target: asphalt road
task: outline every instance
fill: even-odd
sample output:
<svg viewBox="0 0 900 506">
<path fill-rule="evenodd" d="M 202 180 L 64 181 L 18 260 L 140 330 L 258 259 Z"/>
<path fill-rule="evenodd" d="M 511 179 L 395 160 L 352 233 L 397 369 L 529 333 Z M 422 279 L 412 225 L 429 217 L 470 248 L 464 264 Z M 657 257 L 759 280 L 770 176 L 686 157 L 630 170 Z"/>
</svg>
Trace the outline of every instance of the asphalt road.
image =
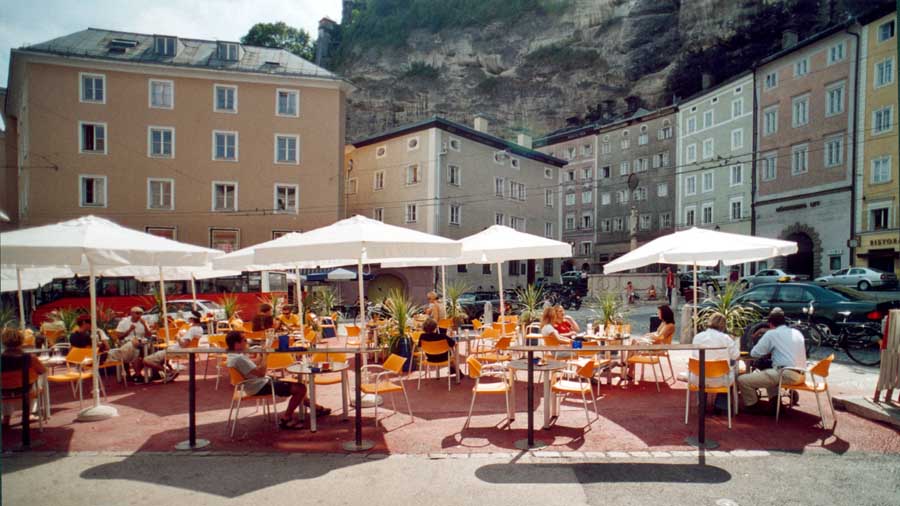
<svg viewBox="0 0 900 506">
<path fill-rule="evenodd" d="M 900 455 L 818 453 L 801 455 L 781 454 L 708 457 L 701 466 L 696 458 L 661 456 L 613 458 L 612 453 L 596 458 L 542 458 L 520 454 L 485 454 L 433 459 L 423 456 L 390 456 L 282 454 L 209 455 L 141 454 L 130 456 L 92 455 L 3 455 L 2 499 L 4 505 L 64 504 L 72 506 L 102 504 L 135 505 L 188 504 L 192 506 L 254 504 L 390 505 L 425 504 L 432 506 L 469 504 L 598 506 L 659 504 L 699 506 L 772 505 L 894 505 L 900 495 Z"/>
</svg>

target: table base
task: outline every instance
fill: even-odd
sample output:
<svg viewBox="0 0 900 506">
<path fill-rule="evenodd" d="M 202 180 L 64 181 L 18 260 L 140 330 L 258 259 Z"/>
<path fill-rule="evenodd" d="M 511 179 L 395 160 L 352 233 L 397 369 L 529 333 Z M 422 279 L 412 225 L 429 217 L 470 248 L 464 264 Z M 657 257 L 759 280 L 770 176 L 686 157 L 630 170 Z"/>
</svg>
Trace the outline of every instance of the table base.
<svg viewBox="0 0 900 506">
<path fill-rule="evenodd" d="M 362 399 L 362 408 L 369 408 L 377 406 L 375 405 L 381 406 L 383 403 L 383 399 L 381 395 L 367 394 L 363 394 Z M 352 399 L 350 403 L 355 407 L 356 405 L 355 399 Z"/>
<path fill-rule="evenodd" d="M 527 450 L 541 448 L 545 447 L 549 445 L 549 443 L 542 441 L 538 440 L 534 440 L 530 446 L 527 439 L 522 439 L 514 442 L 514 446 L 518 449 L 523 450 Z"/>
<path fill-rule="evenodd" d="M 189 440 L 183 441 L 175 445 L 175 450 L 195 450 L 205 448 L 210 445 L 210 441 L 203 439 L 197 439 L 194 446 L 192 447 Z"/>
<path fill-rule="evenodd" d="M 707 439 L 705 441 L 702 445 L 696 436 L 690 436 L 685 438 L 685 442 L 691 446 L 699 448 L 710 450 L 719 447 L 719 443 L 713 440 Z"/>
<path fill-rule="evenodd" d="M 77 415 L 77 421 L 82 422 L 89 422 L 105 420 L 119 415 L 115 407 L 100 404 L 83 410 Z"/>
<path fill-rule="evenodd" d="M 346 442 L 342 444 L 342 448 L 346 451 L 355 452 L 362 451 L 366 451 L 371 449 L 375 446 L 374 442 L 367 440 L 362 440 L 360 444 L 357 444 L 356 441 L 352 441 Z"/>
</svg>

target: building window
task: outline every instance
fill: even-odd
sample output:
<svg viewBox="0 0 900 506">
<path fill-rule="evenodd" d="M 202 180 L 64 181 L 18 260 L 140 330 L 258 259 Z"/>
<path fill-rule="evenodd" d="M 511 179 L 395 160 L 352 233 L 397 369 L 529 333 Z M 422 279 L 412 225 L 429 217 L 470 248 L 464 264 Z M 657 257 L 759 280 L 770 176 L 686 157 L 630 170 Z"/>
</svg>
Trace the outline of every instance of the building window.
<svg viewBox="0 0 900 506">
<path fill-rule="evenodd" d="M 509 261 L 508 264 L 508 275 L 511 276 L 516 276 L 520 275 L 519 266 L 520 262 L 518 261 Z"/>
<path fill-rule="evenodd" d="M 835 137 L 825 140 L 825 167 L 832 167 L 840 165 L 843 160 L 843 146 L 842 137 Z"/>
<path fill-rule="evenodd" d="M 280 116 L 295 117 L 299 117 L 299 91 L 297 90 L 278 89 L 276 92 L 276 115 Z"/>
<path fill-rule="evenodd" d="M 693 205 L 685 209 L 685 226 L 694 226 L 696 223 L 696 219 L 695 215 L 696 213 L 696 209 Z"/>
<path fill-rule="evenodd" d="M 686 150 L 685 157 L 686 162 L 691 163 L 696 162 L 697 158 L 697 148 L 696 143 L 686 146 Z"/>
<path fill-rule="evenodd" d="M 648 160 L 645 158 L 639 158 L 634 161 L 634 168 L 635 172 L 646 172 L 648 169 Z"/>
<path fill-rule="evenodd" d="M 214 85 L 214 112 L 238 113 L 238 105 L 237 86 L 225 85 Z"/>
<path fill-rule="evenodd" d="M 828 50 L 828 64 L 830 65 L 844 60 L 845 56 L 845 43 L 843 41 L 832 46 Z"/>
<path fill-rule="evenodd" d="M 592 222 L 592 212 L 586 212 L 581 215 L 580 227 L 583 229 L 591 229 L 593 225 Z"/>
<path fill-rule="evenodd" d="M 600 170 L 599 176 L 602 178 L 609 178 L 611 175 L 611 167 L 609 166 L 602 166 Z"/>
<path fill-rule="evenodd" d="M 643 231 L 647 231 L 651 229 L 652 225 L 652 216 L 648 214 L 642 214 L 639 218 L 639 229 Z"/>
<path fill-rule="evenodd" d="M 545 278 L 549 278 L 553 276 L 554 270 L 554 264 L 553 259 L 544 259 L 543 264 L 543 274 Z"/>
<path fill-rule="evenodd" d="M 503 213 L 495 213 L 495 225 L 504 225 L 505 223 L 505 217 Z"/>
<path fill-rule="evenodd" d="M 763 114 L 763 121 L 764 123 L 763 128 L 763 132 L 765 136 L 771 135 L 777 132 L 778 126 L 778 121 L 777 117 L 778 113 L 777 106 L 766 109 Z"/>
<path fill-rule="evenodd" d="M 149 79 L 149 107 L 153 108 L 172 109 L 174 106 L 174 83 L 170 80 L 165 80 Z"/>
<path fill-rule="evenodd" d="M 296 232 L 301 232 L 298 230 L 283 230 L 273 229 L 272 232 L 271 236 L 272 240 L 274 240 L 286 235 Z"/>
<path fill-rule="evenodd" d="M 373 190 L 378 191 L 383 189 L 385 184 L 385 170 L 379 170 L 374 173 L 373 180 Z"/>
<path fill-rule="evenodd" d="M 659 140 L 663 140 L 668 139 L 672 137 L 673 130 L 669 121 L 670 120 L 663 120 L 662 127 L 658 129 L 657 136 Z"/>
<path fill-rule="evenodd" d="M 611 223 L 612 223 L 610 219 L 604 219 L 600 221 L 600 231 L 605 233 L 609 233 L 611 230 Z"/>
<path fill-rule="evenodd" d="M 575 228 L 575 215 L 571 213 L 570 213 L 566 215 L 565 220 L 565 224 L 566 230 L 574 230 Z"/>
<path fill-rule="evenodd" d="M 493 153 L 493 158 L 494 162 L 498 164 L 503 165 L 508 156 L 505 151 L 497 151 Z"/>
<path fill-rule="evenodd" d="M 520 163 L 519 159 L 515 158 L 510 158 L 510 166 L 514 169 L 518 170 L 520 167 Z"/>
<path fill-rule="evenodd" d="M 453 165 L 448 165 L 448 181 L 450 185 L 457 186 L 461 186 L 461 170 L 459 166 Z"/>
<path fill-rule="evenodd" d="M 711 159 L 714 155 L 714 138 L 709 138 L 704 140 L 702 145 L 703 147 L 703 151 L 702 155 L 703 159 Z"/>
<path fill-rule="evenodd" d="M 704 112 L 703 117 L 704 123 L 703 128 L 711 128 L 714 124 L 714 110 L 709 110 Z"/>
<path fill-rule="evenodd" d="M 696 176 L 692 175 L 685 177 L 685 195 L 696 195 L 697 191 L 696 182 Z"/>
<path fill-rule="evenodd" d="M 739 164 L 730 166 L 730 186 L 740 186 L 743 182 L 743 176 L 742 165 Z"/>
<path fill-rule="evenodd" d="M 878 205 L 878 207 L 873 206 L 869 207 L 869 230 L 872 231 L 882 230 L 891 228 L 890 217 L 890 209 L 889 205 Z"/>
<path fill-rule="evenodd" d="M 566 173 L 566 182 L 575 182 L 576 180 L 576 171 L 574 170 L 568 170 Z"/>
<path fill-rule="evenodd" d="M 495 177 L 495 196 L 501 198 L 505 196 L 505 182 L 504 178 L 500 177 Z"/>
<path fill-rule="evenodd" d="M 514 200 L 525 201 L 526 199 L 526 188 L 525 184 L 517 182 L 510 181 L 509 186 L 510 191 L 509 198 Z"/>
<path fill-rule="evenodd" d="M 627 161 L 622 161 L 620 164 L 620 171 L 619 169 L 620 176 L 626 176 L 629 174 L 630 170 L 630 162 L 626 160 Z"/>
<path fill-rule="evenodd" d="M 778 86 L 778 76 L 777 72 L 771 72 L 765 76 L 765 82 L 764 86 L 766 90 L 772 89 Z"/>
<path fill-rule="evenodd" d="M 828 88 L 826 92 L 826 116 L 830 116 L 842 113 L 844 109 L 844 94 L 845 88 L 843 83 Z"/>
<path fill-rule="evenodd" d="M 83 175 L 79 177 L 79 203 L 80 207 L 98 207 L 102 208 L 107 207 L 107 177 L 95 175 Z"/>
<path fill-rule="evenodd" d="M 671 213 L 667 212 L 659 215 L 659 227 L 662 231 L 662 229 L 668 229 L 672 228 L 672 218 Z"/>
<path fill-rule="evenodd" d="M 212 228 L 210 231 L 210 248 L 217 249 L 224 251 L 227 253 L 240 249 L 240 233 L 239 229 L 232 229 Z"/>
<path fill-rule="evenodd" d="M 732 114 L 732 118 L 735 119 L 743 115 L 743 98 L 739 98 L 732 101 L 732 108 L 731 106 Z"/>
<path fill-rule="evenodd" d="M 743 129 L 736 129 L 731 131 L 731 149 L 734 150 L 743 148 L 744 141 L 743 138 Z"/>
<path fill-rule="evenodd" d="M 740 221 L 742 218 L 742 204 L 743 200 L 740 196 L 736 198 L 732 198 L 729 203 L 730 205 L 730 217 L 731 221 Z"/>
<path fill-rule="evenodd" d="M 668 184 L 666 183 L 658 183 L 657 186 L 657 196 L 660 197 L 667 197 L 668 195 Z"/>
<path fill-rule="evenodd" d="M 84 103 L 96 103 L 101 104 L 105 103 L 105 75 L 99 74 L 80 73 L 80 101 Z"/>
<path fill-rule="evenodd" d="M 406 204 L 405 221 L 407 223 L 417 223 L 417 204 Z"/>
<path fill-rule="evenodd" d="M 158 158 L 174 158 L 174 137 L 175 133 L 174 128 L 166 127 L 148 127 L 148 156 Z"/>
<path fill-rule="evenodd" d="M 633 192 L 633 201 L 642 201 L 647 200 L 647 191 L 646 187 L 637 187 Z"/>
<path fill-rule="evenodd" d="M 174 210 L 174 180 L 161 178 L 148 178 L 148 193 L 147 208 L 155 210 Z"/>
<path fill-rule="evenodd" d="M 461 144 L 459 140 L 460 139 L 452 138 L 449 141 L 449 145 L 450 149 L 459 152 L 461 149 Z"/>
<path fill-rule="evenodd" d="M 802 174 L 808 172 L 808 146 L 804 145 L 792 147 L 792 174 L 795 175 Z"/>
<path fill-rule="evenodd" d="M 887 106 L 873 112 L 873 124 L 872 133 L 875 135 L 890 131 L 893 129 L 892 120 L 892 106 Z"/>
<path fill-rule="evenodd" d="M 871 161 L 872 169 L 871 180 L 872 184 L 878 184 L 890 182 L 892 178 L 891 156 L 882 156 Z"/>
<path fill-rule="evenodd" d="M 298 185 L 276 184 L 274 188 L 274 209 L 276 213 L 283 213 L 298 214 L 298 197 L 299 189 Z"/>
<path fill-rule="evenodd" d="M 275 145 L 276 155 L 275 162 L 285 164 L 299 164 L 299 136 L 295 135 L 275 134 Z"/>
<path fill-rule="evenodd" d="M 225 131 L 213 131 L 213 160 L 228 161 L 238 161 L 238 133 Z"/>
<path fill-rule="evenodd" d="M 455 205 L 451 204 L 449 207 L 449 224 L 454 225 L 460 225 L 461 221 L 461 208 L 459 205 Z"/>
<path fill-rule="evenodd" d="M 238 206 L 237 202 L 238 194 L 238 184 L 235 182 L 212 182 L 212 211 L 238 211 Z"/>
<path fill-rule="evenodd" d="M 155 36 L 155 52 L 161 56 L 174 56 L 176 53 L 176 37 L 166 36 Z"/>
<path fill-rule="evenodd" d="M 774 180 L 777 175 L 776 167 L 777 157 L 777 153 L 770 153 L 763 156 L 762 161 L 762 167 L 761 176 L 763 181 L 767 181 Z"/>
<path fill-rule="evenodd" d="M 601 151 L 600 149 L 601 154 L 610 154 L 611 152 L 611 144 L 608 142 L 604 142 L 602 143 L 601 144 Z"/>
<path fill-rule="evenodd" d="M 582 179 L 585 180 L 591 180 L 593 177 L 593 171 L 592 167 L 587 167 L 582 169 Z"/>
<path fill-rule="evenodd" d="M 586 143 L 588 144 L 583 144 L 582 148 L 582 152 L 583 156 L 592 156 L 593 154 L 593 148 L 592 144 Z"/>
<path fill-rule="evenodd" d="M 609 192 L 605 192 L 601 194 L 601 205 L 609 205 L 611 202 L 611 195 Z"/>
<path fill-rule="evenodd" d="M 626 130 L 622 132 L 622 138 L 620 142 L 620 147 L 623 151 L 624 150 L 628 149 L 630 147 L 629 132 Z"/>
<path fill-rule="evenodd" d="M 697 126 L 696 117 L 692 116 L 687 119 L 686 124 L 686 129 L 688 135 L 692 134 L 697 131 Z"/>
<path fill-rule="evenodd" d="M 544 231 L 544 236 L 548 238 L 552 238 L 554 237 L 553 228 L 553 223 L 551 222 L 545 222 Z"/>
<path fill-rule="evenodd" d="M 649 141 L 649 135 L 647 132 L 643 131 L 639 134 L 638 143 L 640 145 L 647 145 Z M 644 128 L 646 127 L 641 127 Z"/>
<path fill-rule="evenodd" d="M 714 203 L 704 203 L 702 206 L 702 213 L 701 217 L 703 225 L 711 225 L 714 221 Z"/>
<path fill-rule="evenodd" d="M 358 178 L 348 178 L 345 183 L 345 195 L 356 195 L 358 192 Z"/>
<path fill-rule="evenodd" d="M 106 123 L 101 123 L 79 122 L 80 144 L 80 153 L 107 154 L 106 129 Z"/>
<path fill-rule="evenodd" d="M 177 240 L 177 227 L 159 227 L 147 226 L 145 228 L 145 232 L 154 236 L 161 237 L 173 240 Z"/>
<path fill-rule="evenodd" d="M 376 150 L 376 158 L 384 158 L 386 155 L 387 147 L 385 146 L 379 146 Z"/>
<path fill-rule="evenodd" d="M 465 264 L 458 264 L 457 267 L 457 273 L 467 273 L 467 265 Z"/>
<path fill-rule="evenodd" d="M 545 189 L 545 206 L 548 207 L 553 207 L 554 203 L 554 190 L 550 189 Z"/>
<path fill-rule="evenodd" d="M 490 275 L 492 272 L 492 264 L 482 264 L 482 274 L 485 275 Z"/>
<path fill-rule="evenodd" d="M 575 205 L 576 200 L 576 196 L 575 193 L 567 193 L 565 197 L 566 206 L 571 206 Z"/>
<path fill-rule="evenodd" d="M 711 192 L 714 190 L 714 172 L 710 171 L 702 173 L 702 193 Z"/>
<path fill-rule="evenodd" d="M 407 151 L 411 151 L 419 149 L 420 142 L 419 137 L 413 137 L 408 139 L 407 140 Z"/>
<path fill-rule="evenodd" d="M 795 128 L 807 125 L 809 121 L 809 97 L 807 96 L 797 97 L 792 100 L 792 126 Z"/>
<path fill-rule="evenodd" d="M 895 33 L 895 20 L 890 20 L 878 26 L 877 38 L 879 43 L 884 42 L 894 37 Z"/>
<path fill-rule="evenodd" d="M 794 67 L 794 77 L 801 77 L 807 75 L 809 71 L 809 58 L 804 58 L 795 62 Z"/>
<path fill-rule="evenodd" d="M 407 166 L 406 171 L 406 185 L 412 185 L 420 183 L 420 175 L 419 166 L 416 164 Z"/>
<path fill-rule="evenodd" d="M 894 64 L 894 58 L 887 58 L 875 64 L 875 88 L 883 87 L 892 84 L 894 81 L 894 72 L 893 68 Z"/>
<path fill-rule="evenodd" d="M 589 190 L 584 190 L 582 193 L 582 204 L 588 205 L 587 204 L 592 204 L 592 198 L 593 192 Z"/>
<path fill-rule="evenodd" d="M 617 217 L 613 218 L 613 231 L 616 232 L 620 232 L 624 231 L 624 218 L 622 217 Z"/>
<path fill-rule="evenodd" d="M 525 218 L 519 217 L 510 217 L 510 227 L 516 230 L 521 232 L 525 232 Z"/>
<path fill-rule="evenodd" d="M 618 190 L 616 193 L 616 199 L 617 203 L 623 204 L 628 202 L 629 198 L 629 191 L 627 190 Z"/>
<path fill-rule="evenodd" d="M 384 208 L 378 207 L 380 208 L 374 208 L 373 211 L 373 219 L 377 220 L 378 221 L 384 222 Z"/>
<path fill-rule="evenodd" d="M 239 45 L 235 43 L 223 42 L 219 42 L 218 49 L 218 55 L 220 59 L 231 61 L 237 61 L 239 58 Z"/>
<path fill-rule="evenodd" d="M 579 245 L 579 250 L 580 256 L 587 257 L 591 256 L 592 243 L 588 241 L 582 241 Z"/>
<path fill-rule="evenodd" d="M 552 180 L 553 178 L 553 170 L 550 168 L 544 168 L 544 178 L 547 179 Z"/>
</svg>

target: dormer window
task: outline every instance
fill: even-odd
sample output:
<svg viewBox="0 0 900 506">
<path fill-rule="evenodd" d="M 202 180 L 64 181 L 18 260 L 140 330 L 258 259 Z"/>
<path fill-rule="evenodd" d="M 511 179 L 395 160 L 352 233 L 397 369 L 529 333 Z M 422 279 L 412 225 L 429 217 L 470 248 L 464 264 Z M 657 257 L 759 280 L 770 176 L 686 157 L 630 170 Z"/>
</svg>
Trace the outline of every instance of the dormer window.
<svg viewBox="0 0 900 506">
<path fill-rule="evenodd" d="M 219 42 L 218 49 L 218 55 L 220 59 L 225 60 L 231 61 L 235 61 L 239 60 L 239 44 L 235 43 L 223 42 Z"/>
<path fill-rule="evenodd" d="M 164 36 L 156 35 L 154 42 L 155 52 L 161 56 L 175 56 L 177 45 L 177 38 L 170 36 Z"/>
</svg>

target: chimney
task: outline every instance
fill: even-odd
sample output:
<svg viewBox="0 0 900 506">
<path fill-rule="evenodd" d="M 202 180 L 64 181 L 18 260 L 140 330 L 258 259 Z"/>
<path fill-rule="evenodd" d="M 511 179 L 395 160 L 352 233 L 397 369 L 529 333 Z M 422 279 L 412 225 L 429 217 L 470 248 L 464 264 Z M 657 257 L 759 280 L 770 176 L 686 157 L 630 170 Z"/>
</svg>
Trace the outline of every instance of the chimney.
<svg viewBox="0 0 900 506">
<path fill-rule="evenodd" d="M 798 44 L 798 34 L 796 30 L 792 28 L 788 28 L 783 32 L 782 37 L 782 49 L 788 49 Z"/>
<path fill-rule="evenodd" d="M 604 121 L 609 121 L 614 114 L 614 100 L 611 99 L 607 99 L 602 102 L 603 104 L 601 119 Z"/>
<path fill-rule="evenodd" d="M 627 108 L 626 115 L 632 115 L 640 106 L 641 101 L 640 97 L 634 96 L 633 95 L 625 98 L 626 106 L 627 104 Z"/>
<path fill-rule="evenodd" d="M 702 81 L 701 85 L 703 91 L 711 87 L 713 83 L 713 78 L 712 74 L 707 72 L 703 72 L 701 76 Z"/>
<path fill-rule="evenodd" d="M 473 127 L 476 131 L 484 133 L 488 133 L 489 125 L 489 121 L 486 115 L 479 113 L 475 115 L 474 120 Z"/>
<path fill-rule="evenodd" d="M 519 133 L 517 136 L 517 144 L 526 148 L 532 149 L 533 145 L 531 136 L 524 133 Z"/>
</svg>

